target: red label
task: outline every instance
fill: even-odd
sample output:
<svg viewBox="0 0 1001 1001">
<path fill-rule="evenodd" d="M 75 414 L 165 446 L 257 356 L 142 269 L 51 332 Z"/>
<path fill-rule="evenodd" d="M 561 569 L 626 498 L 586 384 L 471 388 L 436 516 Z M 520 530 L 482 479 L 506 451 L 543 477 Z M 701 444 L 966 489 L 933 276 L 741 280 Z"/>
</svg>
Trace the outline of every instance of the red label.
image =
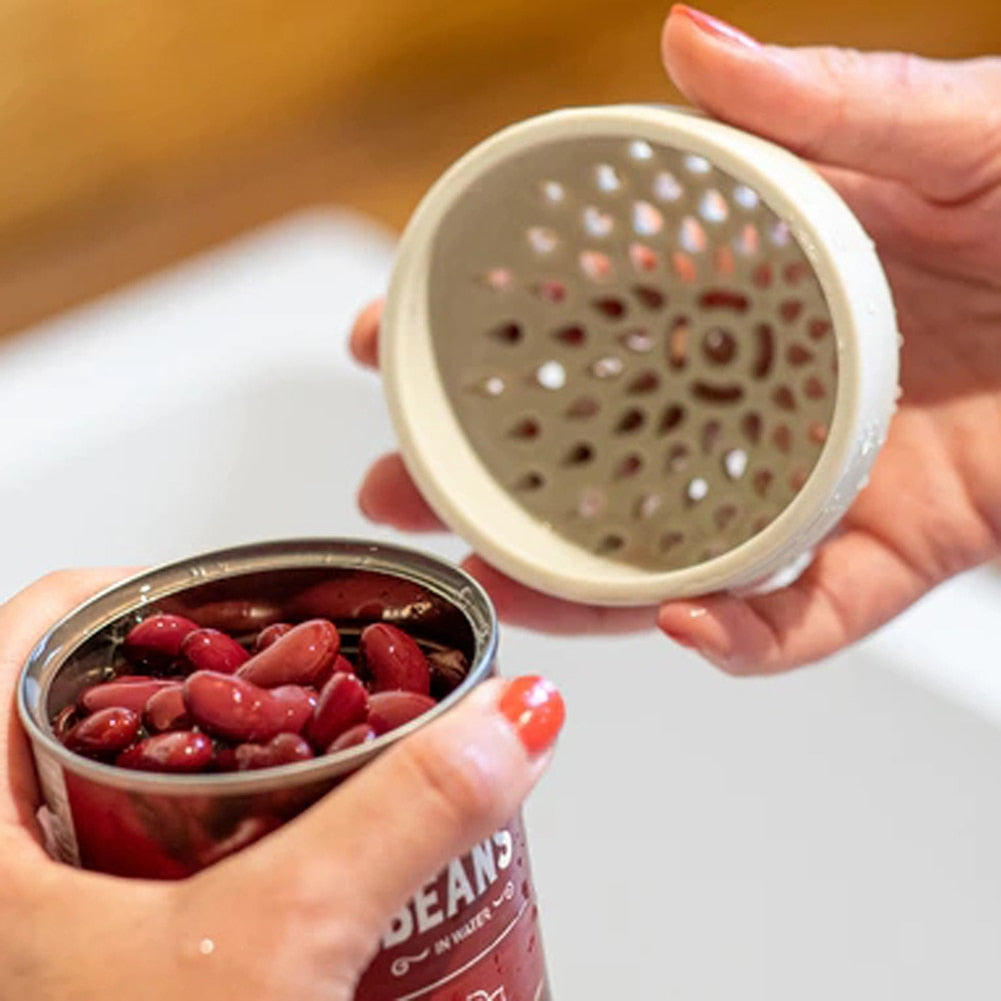
<svg viewBox="0 0 1001 1001">
<path fill-rule="evenodd" d="M 360 982 L 355 1001 L 546 1001 L 548 994 L 536 903 L 521 820 L 515 820 L 475 847 L 468 855 L 453 860 L 436 878 L 425 884 L 396 916 L 383 937 L 382 948 Z"/>
</svg>

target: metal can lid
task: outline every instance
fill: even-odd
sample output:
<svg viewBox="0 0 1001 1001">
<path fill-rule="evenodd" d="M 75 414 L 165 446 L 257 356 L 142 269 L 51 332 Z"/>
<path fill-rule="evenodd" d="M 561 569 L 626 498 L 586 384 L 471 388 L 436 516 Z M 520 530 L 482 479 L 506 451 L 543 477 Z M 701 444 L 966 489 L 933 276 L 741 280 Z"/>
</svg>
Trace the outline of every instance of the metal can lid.
<svg viewBox="0 0 1001 1001">
<path fill-rule="evenodd" d="M 841 198 L 815 171 L 784 149 L 698 114 L 652 106 L 618 106 L 558 111 L 514 125 L 480 144 L 448 170 L 422 201 L 402 239 L 382 321 L 380 349 L 388 401 L 407 468 L 438 515 L 500 569 L 526 585 L 566 598 L 602 604 L 634 604 L 756 584 L 795 564 L 831 530 L 864 482 L 896 403 L 898 338 L 891 295 L 872 243 Z"/>
</svg>

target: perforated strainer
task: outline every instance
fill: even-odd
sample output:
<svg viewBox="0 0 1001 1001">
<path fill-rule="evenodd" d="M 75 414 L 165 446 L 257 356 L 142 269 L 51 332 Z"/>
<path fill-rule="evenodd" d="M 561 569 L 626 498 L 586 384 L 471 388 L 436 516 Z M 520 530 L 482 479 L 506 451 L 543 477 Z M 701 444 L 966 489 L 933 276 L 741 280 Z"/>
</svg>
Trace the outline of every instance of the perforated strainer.
<svg viewBox="0 0 1001 1001">
<path fill-rule="evenodd" d="M 719 590 L 770 586 L 800 570 L 863 485 L 895 405 L 898 341 L 891 296 L 871 242 L 841 199 L 814 171 L 785 150 L 700 115 L 658 107 L 624 106 L 555 112 L 508 128 L 465 155 L 430 190 L 404 233 L 384 313 L 380 349 L 389 404 L 407 467 L 436 512 L 490 561 L 522 583 L 559 596 L 606 604 L 631 604 Z"/>
</svg>

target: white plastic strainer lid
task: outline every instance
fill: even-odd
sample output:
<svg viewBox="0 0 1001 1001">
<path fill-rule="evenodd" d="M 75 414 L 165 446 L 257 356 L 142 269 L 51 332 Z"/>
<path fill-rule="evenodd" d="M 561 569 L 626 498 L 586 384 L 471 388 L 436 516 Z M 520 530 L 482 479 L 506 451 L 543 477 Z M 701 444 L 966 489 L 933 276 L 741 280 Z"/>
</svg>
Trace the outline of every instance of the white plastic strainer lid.
<svg viewBox="0 0 1001 1001">
<path fill-rule="evenodd" d="M 633 604 L 774 582 L 807 564 L 811 549 L 831 530 L 864 483 L 896 403 L 898 337 L 890 292 L 870 240 L 837 194 L 808 166 L 780 147 L 696 114 L 646 105 L 558 111 L 509 127 L 469 152 L 436 183 L 415 213 L 402 239 L 382 321 L 380 353 L 389 405 L 408 470 L 438 515 L 498 568 L 529 586 L 566 598 L 605 604 Z"/>
</svg>

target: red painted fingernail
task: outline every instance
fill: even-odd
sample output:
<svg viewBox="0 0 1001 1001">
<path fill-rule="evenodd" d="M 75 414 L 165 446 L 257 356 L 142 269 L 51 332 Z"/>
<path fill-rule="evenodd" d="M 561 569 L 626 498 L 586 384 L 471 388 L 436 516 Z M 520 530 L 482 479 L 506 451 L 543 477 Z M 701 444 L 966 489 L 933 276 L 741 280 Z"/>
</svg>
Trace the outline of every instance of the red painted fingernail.
<svg viewBox="0 0 1001 1001">
<path fill-rule="evenodd" d="M 710 14 L 683 4 L 676 4 L 671 10 L 687 18 L 700 30 L 722 41 L 739 45 L 756 50 L 762 48 L 761 43 L 734 26 Z"/>
<path fill-rule="evenodd" d="M 509 683 L 498 704 L 499 711 L 511 722 L 529 754 L 537 755 L 549 749 L 555 741 L 565 721 L 565 706 L 561 694 L 551 682 L 539 676 L 518 677 Z"/>
</svg>

